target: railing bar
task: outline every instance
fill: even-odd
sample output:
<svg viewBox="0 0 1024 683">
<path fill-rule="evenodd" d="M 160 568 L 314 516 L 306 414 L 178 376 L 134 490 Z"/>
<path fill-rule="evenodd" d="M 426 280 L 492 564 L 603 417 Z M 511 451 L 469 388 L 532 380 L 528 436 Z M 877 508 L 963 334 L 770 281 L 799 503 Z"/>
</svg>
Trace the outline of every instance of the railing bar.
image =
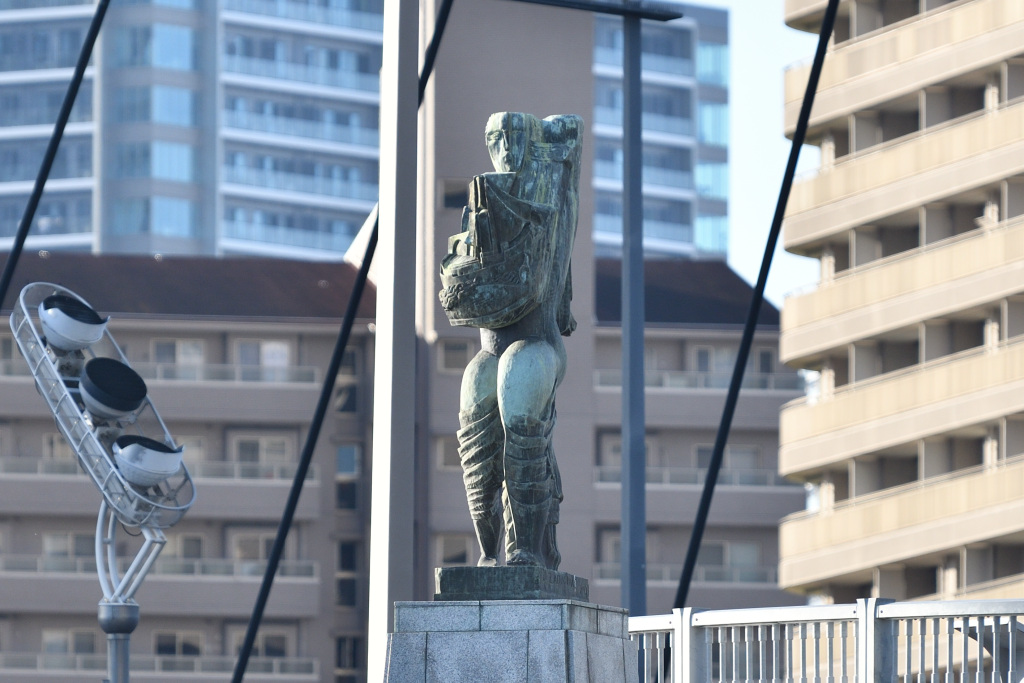
<svg viewBox="0 0 1024 683">
<path fill-rule="evenodd" d="M 977 667 L 975 677 L 977 683 L 984 683 L 984 651 L 981 645 L 983 641 L 984 631 L 986 624 L 986 620 L 983 615 L 976 618 L 977 627 L 976 631 L 977 635 L 978 649 Z"/>
<path fill-rule="evenodd" d="M 731 679 L 738 682 L 739 678 L 738 664 L 740 660 L 739 641 L 739 626 L 734 626 L 729 630 L 730 638 L 730 645 L 732 661 L 731 662 Z"/>
<path fill-rule="evenodd" d="M 930 677 L 931 683 L 939 683 L 938 679 L 939 673 L 939 646 L 940 624 L 938 617 L 931 620 L 931 627 L 932 635 L 931 639 L 932 653 L 931 675 Z"/>
<path fill-rule="evenodd" d="M 840 651 L 841 655 L 840 662 L 840 673 L 842 683 L 849 683 L 847 657 L 847 653 L 849 650 L 849 622 L 844 621 L 840 623 L 840 640 L 841 646 Z"/>
<path fill-rule="evenodd" d="M 946 626 L 946 638 L 947 642 L 946 661 L 946 672 L 945 679 L 946 683 L 954 683 L 954 668 L 953 661 L 954 645 L 953 630 L 953 618 L 945 618 Z"/>
<path fill-rule="evenodd" d="M 969 683 L 969 662 L 968 637 L 970 618 L 965 616 L 961 621 L 961 671 L 960 675 L 961 683 Z"/>
<path fill-rule="evenodd" d="M 787 624 L 785 627 L 785 636 L 787 652 L 786 665 L 789 672 L 787 679 L 794 679 L 796 672 L 796 667 L 793 654 L 793 642 L 796 626 L 793 624 Z"/>
<path fill-rule="evenodd" d="M 919 620 L 920 626 L 918 642 L 918 650 L 919 670 L 917 678 L 920 683 L 926 683 L 927 673 L 926 659 L 928 640 L 927 636 L 929 635 L 928 627 L 929 621 L 926 617 Z M 934 638 L 934 630 L 932 634 Z"/>
<path fill-rule="evenodd" d="M 904 662 L 905 668 L 903 678 L 904 683 L 910 683 L 912 674 L 912 644 L 914 628 L 913 625 L 913 619 L 906 619 L 903 621 L 904 627 Z"/>
<path fill-rule="evenodd" d="M 757 681 L 763 681 L 766 674 L 766 658 L 767 648 L 765 640 L 766 632 L 766 627 L 763 623 L 757 626 L 758 658 L 758 665 L 757 669 L 758 675 Z"/>
<path fill-rule="evenodd" d="M 812 625 L 812 639 L 811 644 L 813 648 L 812 658 L 813 662 L 813 669 L 812 680 L 816 683 L 820 683 L 820 673 L 821 669 L 820 654 L 820 638 L 821 622 L 814 622 Z"/>
<path fill-rule="evenodd" d="M 772 660 L 772 680 L 776 681 L 780 680 L 780 657 L 781 653 L 780 638 L 782 634 L 782 630 L 779 624 L 773 623 L 771 626 Z"/>
<path fill-rule="evenodd" d="M 748 625 L 744 627 L 745 650 L 746 654 L 745 659 L 745 673 L 746 683 L 754 683 L 752 675 L 754 667 L 753 646 L 754 648 L 753 636 L 754 626 Z"/>
<path fill-rule="evenodd" d="M 799 626 L 800 649 L 801 663 L 800 670 L 802 683 L 806 683 L 808 678 L 807 673 L 807 623 L 803 622 Z"/>
<path fill-rule="evenodd" d="M 993 646 L 991 649 L 992 659 L 992 668 L 991 677 L 992 683 L 999 683 L 999 676 L 1001 668 L 1001 630 L 1000 625 L 1001 619 L 997 616 L 992 616 Z"/>
<path fill-rule="evenodd" d="M 826 635 L 826 660 L 827 674 L 826 679 L 827 683 L 835 683 L 834 668 L 834 639 L 835 623 L 830 621 L 825 623 Z"/>
<path fill-rule="evenodd" d="M 1009 681 L 1014 681 L 1018 680 L 1017 651 L 1017 628 L 1018 624 L 1016 616 L 1010 616 L 1008 622 L 1008 673 L 1007 677 Z"/>
<path fill-rule="evenodd" d="M 657 659 L 656 663 L 658 674 L 658 681 L 665 681 L 665 653 L 667 649 L 669 634 L 662 632 L 657 634 L 658 636 L 658 647 L 655 655 Z"/>
</svg>

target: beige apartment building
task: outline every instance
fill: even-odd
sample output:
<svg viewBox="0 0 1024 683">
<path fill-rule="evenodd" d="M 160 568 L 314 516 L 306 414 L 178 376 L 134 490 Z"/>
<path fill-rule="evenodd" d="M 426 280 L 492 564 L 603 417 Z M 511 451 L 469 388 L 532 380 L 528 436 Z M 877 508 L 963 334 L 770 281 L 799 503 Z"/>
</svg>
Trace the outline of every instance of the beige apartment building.
<svg viewBox="0 0 1024 683">
<path fill-rule="evenodd" d="M 898 599 L 1019 597 L 1024 586 L 1024 177 L 1024 5 L 1014 0 L 854 0 L 843 2 L 810 120 L 809 140 L 822 148 L 818 174 L 796 183 L 788 207 L 784 239 L 787 250 L 821 259 L 821 277 L 816 289 L 788 298 L 783 309 L 781 357 L 790 366 L 821 371 L 818 396 L 789 403 L 780 414 L 780 473 L 811 485 L 815 495 L 809 510 L 787 517 L 780 529 L 780 583 L 826 603 L 875 596 Z M 826 3 L 822 0 L 786 0 L 786 22 L 794 28 L 817 32 Z M 792 133 L 810 65 L 804 63 L 786 73 L 786 131 Z"/>
</svg>

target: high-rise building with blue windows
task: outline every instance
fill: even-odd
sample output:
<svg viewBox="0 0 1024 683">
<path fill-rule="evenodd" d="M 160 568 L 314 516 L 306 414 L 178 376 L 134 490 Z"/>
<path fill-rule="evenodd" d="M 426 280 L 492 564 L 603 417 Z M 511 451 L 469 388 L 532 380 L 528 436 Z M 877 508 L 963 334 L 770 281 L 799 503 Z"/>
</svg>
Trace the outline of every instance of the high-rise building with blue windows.
<svg viewBox="0 0 1024 683">
<path fill-rule="evenodd" d="M 384 0 L 113 0 L 32 229 L 29 247 L 118 253 L 243 254 L 306 258 L 340 258 L 377 198 L 379 76 Z M 728 145 L 728 12 L 680 4 L 685 18 L 666 23 L 646 22 L 643 29 L 644 213 L 645 248 L 651 256 L 724 258 L 727 244 Z M 77 0 L 3 0 L 0 4 L 0 248 L 11 244 L 94 9 L 92 2 Z M 622 32 L 619 18 L 594 16 L 594 236 L 598 255 L 615 255 L 621 246 L 622 184 Z"/>
<path fill-rule="evenodd" d="M 644 22 L 642 29 L 642 79 L 644 248 L 648 257 L 725 258 L 728 244 L 728 11 L 675 3 L 685 16 L 667 23 Z M 595 23 L 594 89 L 595 109 L 593 118 L 596 149 L 594 171 L 595 211 L 593 222 L 596 253 L 613 256 L 622 251 L 622 128 L 623 100 L 622 77 L 623 34 L 621 19 L 600 16 Z"/>
</svg>

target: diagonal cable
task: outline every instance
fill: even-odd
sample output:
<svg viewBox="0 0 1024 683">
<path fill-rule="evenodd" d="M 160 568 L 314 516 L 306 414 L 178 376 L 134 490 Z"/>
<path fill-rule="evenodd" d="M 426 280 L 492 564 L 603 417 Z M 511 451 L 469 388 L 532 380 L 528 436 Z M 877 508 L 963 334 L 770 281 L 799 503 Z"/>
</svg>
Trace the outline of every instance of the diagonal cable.
<svg viewBox="0 0 1024 683">
<path fill-rule="evenodd" d="M 90 59 L 109 4 L 109 0 L 99 0 L 80 52 L 74 71 L 56 120 L 54 130 L 44 154 L 32 191 L 20 222 L 11 250 L 0 278 L 0 307 L 6 297 L 16 266 L 21 254 L 53 164 L 67 123 Z"/>
<path fill-rule="evenodd" d="M 377 243 L 379 222 L 376 207 L 372 210 L 373 228 L 350 297 L 339 335 L 330 361 L 312 422 L 300 458 L 289 494 L 267 562 L 267 566 L 233 673 L 232 683 L 240 683 L 243 679 L 278 567 L 283 554 L 286 538 L 291 527 L 322 424 L 331 400 L 337 376 L 367 279 L 369 270 Z M 432 39 L 426 50 L 418 85 L 419 103 L 422 104 L 427 83 L 430 78 L 453 1 L 444 0 L 439 10 Z"/>
<path fill-rule="evenodd" d="M 681 608 L 685 606 L 722 461 L 732 422 L 764 295 L 765 286 L 780 233 L 800 151 L 805 139 L 810 115 L 828 44 L 832 35 L 839 0 L 829 0 L 823 19 L 816 51 L 799 115 L 795 132 L 757 282 L 748 312 L 742 338 L 707 474 L 673 608 Z"/>
</svg>

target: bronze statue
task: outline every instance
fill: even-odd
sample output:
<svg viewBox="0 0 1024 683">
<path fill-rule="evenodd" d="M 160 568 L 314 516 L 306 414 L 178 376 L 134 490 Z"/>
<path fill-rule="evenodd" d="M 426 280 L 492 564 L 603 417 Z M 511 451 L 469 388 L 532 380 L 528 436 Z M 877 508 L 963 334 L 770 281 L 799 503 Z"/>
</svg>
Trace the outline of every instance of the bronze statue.
<svg viewBox="0 0 1024 683">
<path fill-rule="evenodd" d="M 496 171 L 476 176 L 469 186 L 469 205 L 463 209 L 462 232 L 449 238 L 449 253 L 441 263 L 441 301 L 452 325 L 480 327 L 482 349 L 467 366 L 461 388 L 459 448 L 470 511 L 481 548 L 480 566 L 496 566 L 503 522 L 507 564 L 557 568 L 560 561 L 555 535 L 562 493 L 557 464 L 552 449 L 552 430 L 555 420 L 555 393 L 567 367 L 562 335 L 568 336 L 576 326 L 568 307 L 571 299 L 570 258 L 576 230 L 583 121 L 578 115 L 554 116 L 541 120 L 529 114 L 506 112 L 491 115 L 486 128 L 486 144 Z"/>
</svg>

